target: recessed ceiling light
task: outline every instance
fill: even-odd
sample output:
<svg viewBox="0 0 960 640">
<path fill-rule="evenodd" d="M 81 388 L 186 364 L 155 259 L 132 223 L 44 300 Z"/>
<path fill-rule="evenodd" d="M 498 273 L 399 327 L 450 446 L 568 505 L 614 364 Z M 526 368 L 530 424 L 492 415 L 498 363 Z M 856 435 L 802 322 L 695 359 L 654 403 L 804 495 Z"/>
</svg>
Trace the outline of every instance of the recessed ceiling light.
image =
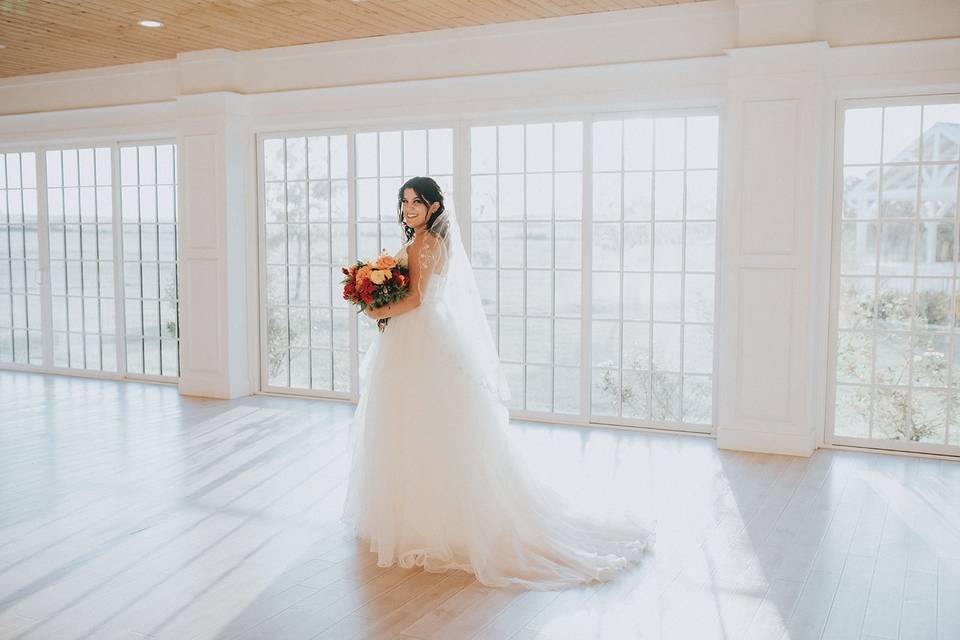
<svg viewBox="0 0 960 640">
<path fill-rule="evenodd" d="M 164 26 L 164 23 L 159 21 L 153 20 L 141 20 L 138 24 L 143 27 L 152 28 L 159 28 Z"/>
</svg>

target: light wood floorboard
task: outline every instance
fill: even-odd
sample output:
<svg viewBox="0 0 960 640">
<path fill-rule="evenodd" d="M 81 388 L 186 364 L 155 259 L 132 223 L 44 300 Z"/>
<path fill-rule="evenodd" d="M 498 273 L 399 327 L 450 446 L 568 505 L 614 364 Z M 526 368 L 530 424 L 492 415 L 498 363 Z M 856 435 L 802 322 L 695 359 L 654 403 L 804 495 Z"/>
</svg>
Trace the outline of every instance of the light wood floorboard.
<svg viewBox="0 0 960 640">
<path fill-rule="evenodd" d="M 376 556 L 339 521 L 348 468 L 347 429 L 354 408 L 346 403 L 261 396 L 225 401 L 181 397 L 175 387 L 0 371 L 0 638 L 6 639 L 425 640 L 692 639 L 957 640 L 960 636 L 960 462 L 821 449 L 809 459 L 718 450 L 713 439 L 684 435 L 516 422 L 511 437 L 534 473 L 584 511 L 631 510 L 658 523 L 657 537 L 644 561 L 609 583 L 553 592 L 487 588 L 465 572 L 434 573 L 376 566 Z"/>
</svg>

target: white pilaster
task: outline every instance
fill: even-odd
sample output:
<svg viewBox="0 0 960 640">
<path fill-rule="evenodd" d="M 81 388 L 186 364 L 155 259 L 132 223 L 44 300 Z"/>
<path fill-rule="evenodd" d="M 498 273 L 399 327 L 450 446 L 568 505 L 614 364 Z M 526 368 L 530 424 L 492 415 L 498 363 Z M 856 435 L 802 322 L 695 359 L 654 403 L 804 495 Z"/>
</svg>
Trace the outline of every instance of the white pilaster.
<svg viewBox="0 0 960 640">
<path fill-rule="evenodd" d="M 209 92 L 178 97 L 179 204 L 181 303 L 181 394 L 229 398 L 251 394 L 255 389 L 248 367 L 248 333 L 257 330 L 247 322 L 245 279 L 255 277 L 255 266 L 246 262 L 247 187 L 256 180 L 251 168 L 254 151 L 241 96 L 227 92 Z"/>
<path fill-rule="evenodd" d="M 719 373 L 718 444 L 724 448 L 809 456 L 816 446 L 816 424 L 813 396 L 820 383 L 812 350 L 814 327 L 809 311 L 813 305 L 815 238 L 818 210 L 816 171 L 820 122 L 819 102 L 821 61 L 828 48 L 823 42 L 730 50 L 731 70 L 728 99 L 723 189 L 724 194 L 721 275 L 721 310 L 718 325 Z"/>
</svg>

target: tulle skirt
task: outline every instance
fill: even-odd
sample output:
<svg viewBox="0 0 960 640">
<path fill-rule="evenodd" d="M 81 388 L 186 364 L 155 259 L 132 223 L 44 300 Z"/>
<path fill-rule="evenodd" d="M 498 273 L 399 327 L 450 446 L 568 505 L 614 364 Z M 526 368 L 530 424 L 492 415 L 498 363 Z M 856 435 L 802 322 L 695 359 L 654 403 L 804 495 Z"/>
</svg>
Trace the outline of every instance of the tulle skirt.
<svg viewBox="0 0 960 640">
<path fill-rule="evenodd" d="M 352 461 L 342 517 L 378 556 L 378 566 L 421 567 L 434 573 L 457 569 L 474 573 L 478 581 L 489 586 L 515 585 L 530 589 L 546 590 L 613 578 L 619 570 L 640 559 L 652 536 L 651 528 L 628 516 L 604 519 L 571 512 L 561 496 L 529 474 L 508 439 L 509 415 L 498 396 L 471 376 L 469 364 L 457 358 L 470 350 L 450 328 L 453 314 L 439 305 L 425 304 L 410 312 L 391 318 L 384 332 L 378 336 L 362 364 L 363 392 L 351 426 Z"/>
</svg>

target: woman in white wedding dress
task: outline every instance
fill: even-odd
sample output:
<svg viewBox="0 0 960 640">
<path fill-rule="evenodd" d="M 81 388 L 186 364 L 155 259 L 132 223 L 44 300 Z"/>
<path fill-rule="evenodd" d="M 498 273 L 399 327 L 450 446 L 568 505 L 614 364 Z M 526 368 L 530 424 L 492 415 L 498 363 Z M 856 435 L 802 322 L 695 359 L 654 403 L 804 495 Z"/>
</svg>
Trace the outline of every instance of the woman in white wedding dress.
<svg viewBox="0 0 960 640">
<path fill-rule="evenodd" d="M 374 320 L 390 319 L 368 352 L 361 369 L 362 393 L 351 427 L 352 461 L 342 519 L 378 554 L 378 566 L 421 567 L 434 573 L 456 568 L 474 573 L 485 586 L 516 585 L 531 589 L 554 589 L 592 581 L 606 581 L 632 561 L 638 561 L 652 536 L 650 529 L 627 517 L 604 521 L 569 511 L 560 495 L 528 474 L 508 440 L 508 412 L 502 401 L 510 396 L 483 311 L 474 276 L 460 239 L 458 224 L 444 207 L 443 196 L 434 179 L 419 176 L 408 181 L 400 190 L 399 217 L 408 242 L 396 257 L 409 266 L 410 294 L 396 303 L 366 312 Z"/>
</svg>

